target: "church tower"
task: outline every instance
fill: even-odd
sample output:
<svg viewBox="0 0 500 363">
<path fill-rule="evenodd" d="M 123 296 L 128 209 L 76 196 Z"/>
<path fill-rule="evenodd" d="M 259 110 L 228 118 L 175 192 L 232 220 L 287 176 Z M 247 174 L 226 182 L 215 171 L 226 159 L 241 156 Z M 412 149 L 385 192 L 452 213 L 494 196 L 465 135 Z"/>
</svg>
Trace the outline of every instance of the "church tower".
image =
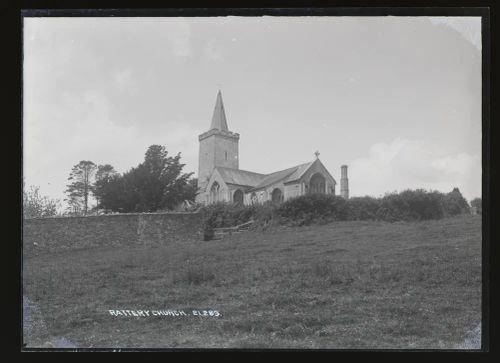
<svg viewBox="0 0 500 363">
<path fill-rule="evenodd" d="M 222 167 L 235 169 L 239 169 L 239 134 L 228 130 L 227 122 L 222 97 L 220 89 L 217 95 L 215 107 L 212 118 L 210 129 L 199 136 L 199 157 L 198 186 L 203 192 L 215 167 Z"/>
</svg>

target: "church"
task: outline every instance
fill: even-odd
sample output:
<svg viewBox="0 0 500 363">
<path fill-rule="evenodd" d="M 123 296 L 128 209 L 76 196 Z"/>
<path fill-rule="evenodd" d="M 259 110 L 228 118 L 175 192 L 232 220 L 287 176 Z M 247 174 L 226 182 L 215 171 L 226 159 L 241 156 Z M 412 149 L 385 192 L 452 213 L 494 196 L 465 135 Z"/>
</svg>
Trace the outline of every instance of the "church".
<svg viewBox="0 0 500 363">
<path fill-rule="evenodd" d="M 311 193 L 321 193 L 335 195 L 337 182 L 319 159 L 319 153 L 315 152 L 316 158 L 312 161 L 268 174 L 263 174 L 239 169 L 239 134 L 229 131 L 221 93 L 219 89 L 212 118 L 210 129 L 199 136 L 199 158 L 197 203 L 210 204 L 218 202 L 228 202 L 247 205 L 269 201 L 279 203 L 295 197 Z M 341 166 L 340 195 L 347 200 L 349 194 L 347 172 L 347 165 Z"/>
</svg>

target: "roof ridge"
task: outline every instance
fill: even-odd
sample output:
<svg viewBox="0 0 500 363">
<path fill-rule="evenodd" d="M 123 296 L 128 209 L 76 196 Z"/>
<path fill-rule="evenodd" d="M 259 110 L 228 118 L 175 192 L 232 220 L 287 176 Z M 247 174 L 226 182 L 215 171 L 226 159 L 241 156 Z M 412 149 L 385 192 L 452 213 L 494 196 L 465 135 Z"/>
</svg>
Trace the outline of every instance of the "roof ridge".
<svg viewBox="0 0 500 363">
<path fill-rule="evenodd" d="M 271 175 L 282 172 L 293 169 L 296 169 L 302 166 L 309 165 L 307 164 L 311 164 L 314 162 L 308 162 L 306 163 L 298 164 L 298 165 L 290 167 L 290 168 L 283 169 L 266 175 L 270 176 Z"/>
<path fill-rule="evenodd" d="M 319 161 L 319 159 L 317 159 L 311 162 L 305 163 L 298 166 L 301 167 L 299 166 L 304 166 L 308 165 L 311 166 L 313 164 L 317 161 Z M 299 174 L 298 178 L 301 178 L 304 174 L 309 168 L 309 167 L 305 169 L 304 169 L 300 175 Z"/>
<path fill-rule="evenodd" d="M 292 175 L 297 172 L 297 170 L 309 163 L 305 164 L 301 164 L 269 174 L 265 176 L 265 178 L 255 187 L 251 189 L 253 190 L 257 190 L 268 186 L 283 180 L 285 180 Z"/>
<path fill-rule="evenodd" d="M 265 176 L 268 174 L 265 174 L 249 171 L 241 169 L 232 168 L 220 166 L 218 166 L 214 168 L 218 168 L 222 169 L 235 171 L 239 172 L 243 172 L 247 173 L 256 174 L 261 176 Z"/>
<path fill-rule="evenodd" d="M 289 170 L 290 174 L 297 170 L 298 166 L 294 166 L 296 167 L 293 167 L 281 170 L 268 174 L 266 174 L 266 176 L 270 176 L 281 173 L 288 172 Z"/>
</svg>

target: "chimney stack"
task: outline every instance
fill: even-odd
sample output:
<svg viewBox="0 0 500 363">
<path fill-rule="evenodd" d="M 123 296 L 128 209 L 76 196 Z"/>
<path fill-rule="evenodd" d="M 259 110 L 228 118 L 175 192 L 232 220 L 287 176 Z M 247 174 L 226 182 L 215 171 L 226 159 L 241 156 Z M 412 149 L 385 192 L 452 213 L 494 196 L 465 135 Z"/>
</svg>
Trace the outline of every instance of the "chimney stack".
<svg viewBox="0 0 500 363">
<path fill-rule="evenodd" d="M 341 197 L 347 200 L 349 197 L 349 185 L 348 187 L 347 165 L 343 165 L 342 164 L 341 169 L 340 192 L 341 196 Z"/>
</svg>

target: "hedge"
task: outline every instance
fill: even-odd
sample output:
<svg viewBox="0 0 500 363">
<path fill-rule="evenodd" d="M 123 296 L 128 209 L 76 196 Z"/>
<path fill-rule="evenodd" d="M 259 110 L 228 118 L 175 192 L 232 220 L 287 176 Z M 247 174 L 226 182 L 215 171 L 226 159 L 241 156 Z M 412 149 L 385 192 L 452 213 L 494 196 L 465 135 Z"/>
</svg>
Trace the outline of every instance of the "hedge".
<svg viewBox="0 0 500 363">
<path fill-rule="evenodd" d="M 420 189 L 416 190 L 407 190 L 397 193 L 390 193 L 380 198 L 366 197 L 356 197 L 346 200 L 338 196 L 322 194 L 310 194 L 290 199 L 279 205 L 268 203 L 246 206 L 229 203 L 217 203 L 203 207 L 206 234 L 210 234 L 214 228 L 235 226 L 251 220 L 255 221 L 257 226 L 267 226 L 271 224 L 290 225 L 296 226 L 327 223 L 334 221 L 355 220 L 376 220 L 392 222 L 399 221 L 413 221 L 437 219 L 470 212 L 469 205 L 456 187 L 451 193 L 444 193 Z"/>
</svg>

